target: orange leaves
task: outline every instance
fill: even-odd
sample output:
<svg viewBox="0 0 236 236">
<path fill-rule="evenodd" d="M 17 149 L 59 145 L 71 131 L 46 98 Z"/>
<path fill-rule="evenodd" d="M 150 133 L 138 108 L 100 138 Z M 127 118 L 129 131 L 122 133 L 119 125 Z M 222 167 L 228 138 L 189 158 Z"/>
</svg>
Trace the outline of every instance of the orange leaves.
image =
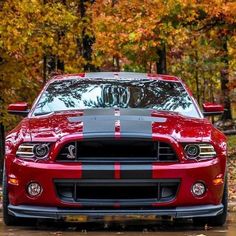
<svg viewBox="0 0 236 236">
<path fill-rule="evenodd" d="M 0 66 L 0 70 L 4 77 L 5 87 L 10 77 L 11 87 L 15 83 L 18 91 L 27 80 L 37 84 L 43 73 L 43 55 L 52 55 L 64 62 L 66 72 L 75 72 L 82 71 L 87 63 L 107 69 L 113 69 L 112 65 L 117 64 L 119 69 L 137 70 L 154 72 L 156 63 L 158 63 L 158 50 L 165 45 L 169 72 L 183 77 L 187 80 L 194 90 L 196 86 L 196 74 L 198 74 L 201 94 L 207 98 L 214 99 L 215 94 L 207 88 L 213 84 L 218 96 L 220 85 L 220 72 L 225 64 L 221 60 L 228 52 L 230 78 L 235 78 L 236 58 L 235 40 L 236 8 L 235 0 L 120 0 L 116 1 L 108 0 L 97 0 L 92 4 L 90 0 L 85 3 L 86 13 L 81 17 L 81 10 L 80 1 L 70 0 L 61 1 L 49 0 L 44 4 L 42 0 L 5 0 L 0 11 L 0 55 L 5 63 Z M 92 56 L 92 62 L 83 55 L 88 54 L 84 48 L 83 39 L 85 35 L 94 41 Z M 227 39 L 228 47 L 227 52 L 221 49 L 223 40 Z M 235 81 L 230 86 L 235 87 Z"/>
<path fill-rule="evenodd" d="M 159 23 L 162 15 L 166 13 L 162 1 L 152 1 L 144 0 L 140 1 L 136 0 L 124 1 L 119 1 L 113 6 L 107 1 L 102 1 L 100 0 L 93 5 L 91 10 L 93 13 L 93 23 L 96 41 L 94 47 L 94 51 L 98 50 L 102 52 L 103 61 L 105 59 L 104 54 L 111 57 L 117 55 L 121 56 L 128 59 L 134 58 L 138 64 L 142 61 L 149 61 L 156 53 L 156 48 L 164 36 L 165 32 L 162 28 L 164 25 Z"/>
</svg>

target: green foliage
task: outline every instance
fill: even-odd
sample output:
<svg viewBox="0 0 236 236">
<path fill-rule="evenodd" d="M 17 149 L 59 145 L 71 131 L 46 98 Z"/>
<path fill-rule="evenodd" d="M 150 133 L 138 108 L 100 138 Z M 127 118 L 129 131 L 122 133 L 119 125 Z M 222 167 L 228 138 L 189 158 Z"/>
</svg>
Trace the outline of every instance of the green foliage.
<svg viewBox="0 0 236 236">
<path fill-rule="evenodd" d="M 234 135 L 230 135 L 232 136 L 228 136 L 228 142 L 227 143 L 230 150 L 235 150 L 236 144 L 236 136 Z"/>
</svg>

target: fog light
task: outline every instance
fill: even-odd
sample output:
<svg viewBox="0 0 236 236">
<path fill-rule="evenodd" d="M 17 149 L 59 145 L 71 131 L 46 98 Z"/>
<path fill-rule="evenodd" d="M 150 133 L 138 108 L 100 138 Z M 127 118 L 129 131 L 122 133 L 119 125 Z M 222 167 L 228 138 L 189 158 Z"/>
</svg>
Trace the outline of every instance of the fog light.
<svg viewBox="0 0 236 236">
<path fill-rule="evenodd" d="M 200 182 L 195 183 L 192 187 L 192 191 L 193 195 L 198 196 L 196 197 L 200 197 L 204 195 L 206 191 L 206 188 L 204 184 Z"/>
<path fill-rule="evenodd" d="M 40 195 L 42 191 L 42 187 L 37 183 L 35 182 L 33 182 L 29 184 L 27 189 L 28 193 L 31 197 L 35 197 Z"/>
</svg>

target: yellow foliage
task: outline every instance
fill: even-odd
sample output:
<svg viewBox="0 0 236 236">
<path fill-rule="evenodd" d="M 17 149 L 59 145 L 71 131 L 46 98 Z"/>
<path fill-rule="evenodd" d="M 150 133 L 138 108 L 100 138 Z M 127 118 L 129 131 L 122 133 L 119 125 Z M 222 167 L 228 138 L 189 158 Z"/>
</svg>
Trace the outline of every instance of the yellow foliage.
<svg viewBox="0 0 236 236">
<path fill-rule="evenodd" d="M 85 65 L 91 64 L 102 69 L 112 68 L 115 60 L 119 65 L 119 69 L 140 71 L 155 72 L 158 61 L 158 50 L 165 45 L 167 53 L 167 65 L 169 73 L 173 73 L 182 77 L 192 88 L 196 92 L 197 82 L 200 87 L 200 95 L 202 100 L 207 99 L 214 100 L 220 89 L 220 72 L 225 66 L 224 58 L 227 53 L 230 77 L 235 79 L 236 63 L 236 41 L 235 37 L 236 11 L 236 5 L 234 0 L 125 0 L 114 1 L 108 0 L 85 1 L 84 10 L 80 6 L 81 1 L 69 0 L 64 1 L 54 0 L 4 0 L 0 5 L 0 108 L 1 113 L 0 122 L 9 125 L 12 121 L 6 113 L 6 105 L 15 100 L 25 100 L 31 102 L 42 86 L 44 73 L 44 57 L 54 56 L 59 60 L 64 62 L 66 72 L 70 73 L 84 71 Z M 83 45 L 85 36 L 93 40 L 91 60 L 85 57 Z M 222 45 L 227 40 L 227 51 Z M 216 89 L 212 93 L 212 83 Z M 236 87 L 232 82 L 231 87 Z M 199 81 L 195 82 L 197 76 Z"/>
</svg>

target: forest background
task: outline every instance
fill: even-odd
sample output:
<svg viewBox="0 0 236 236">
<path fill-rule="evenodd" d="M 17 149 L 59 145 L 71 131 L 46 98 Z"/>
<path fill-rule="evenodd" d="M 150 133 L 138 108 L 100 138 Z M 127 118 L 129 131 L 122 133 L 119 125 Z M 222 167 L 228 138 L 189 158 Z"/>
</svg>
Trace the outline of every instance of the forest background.
<svg viewBox="0 0 236 236">
<path fill-rule="evenodd" d="M 0 0 L 0 140 L 4 141 L 4 130 L 8 131 L 17 124 L 20 118 L 7 114 L 7 104 L 19 101 L 25 101 L 31 104 L 52 73 L 74 73 L 90 71 L 127 71 L 168 74 L 172 74 L 181 77 L 191 89 L 200 106 L 203 102 L 219 102 L 225 105 L 225 112 L 221 119 L 226 123 L 236 117 L 236 2 L 232 0 L 20 0 Z M 231 126 L 235 127 L 234 122 L 230 121 Z M 0 149 L 4 149 L 2 141 Z"/>
</svg>

